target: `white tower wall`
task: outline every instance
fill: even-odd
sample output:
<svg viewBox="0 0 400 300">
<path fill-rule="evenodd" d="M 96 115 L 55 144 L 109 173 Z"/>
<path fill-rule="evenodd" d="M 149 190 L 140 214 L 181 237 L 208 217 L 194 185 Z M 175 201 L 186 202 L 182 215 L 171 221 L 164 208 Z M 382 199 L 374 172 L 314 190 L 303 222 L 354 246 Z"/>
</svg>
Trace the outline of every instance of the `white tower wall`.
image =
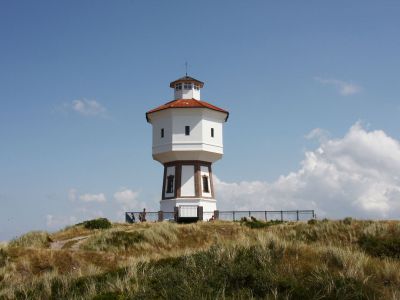
<svg viewBox="0 0 400 300">
<path fill-rule="evenodd" d="M 153 126 L 153 144 L 152 151 L 154 159 L 162 163 L 174 160 L 202 160 L 210 162 L 214 162 L 220 159 L 223 154 L 223 123 L 225 122 L 226 114 L 205 108 L 177 108 L 156 112 L 151 115 L 150 120 Z M 185 127 L 190 126 L 190 134 L 185 136 Z M 161 129 L 164 129 L 164 138 L 161 137 Z M 211 129 L 213 127 L 214 137 L 211 136 Z"/>
</svg>

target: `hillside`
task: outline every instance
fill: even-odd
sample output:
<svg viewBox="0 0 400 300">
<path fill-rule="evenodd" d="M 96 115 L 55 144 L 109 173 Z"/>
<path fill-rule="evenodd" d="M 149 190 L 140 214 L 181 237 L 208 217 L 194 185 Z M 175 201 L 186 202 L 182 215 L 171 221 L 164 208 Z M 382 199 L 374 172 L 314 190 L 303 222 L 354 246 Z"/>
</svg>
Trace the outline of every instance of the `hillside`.
<svg viewBox="0 0 400 300">
<path fill-rule="evenodd" d="M 400 222 L 388 221 L 359 221 L 346 219 L 341 221 L 319 221 L 288 223 L 248 221 L 244 222 L 204 222 L 195 224 L 181 225 L 172 223 L 114 224 L 109 229 L 88 229 L 82 224 L 70 227 L 52 234 L 44 232 L 31 232 L 0 247 L 0 299 L 250 299 L 400 299 Z"/>
</svg>

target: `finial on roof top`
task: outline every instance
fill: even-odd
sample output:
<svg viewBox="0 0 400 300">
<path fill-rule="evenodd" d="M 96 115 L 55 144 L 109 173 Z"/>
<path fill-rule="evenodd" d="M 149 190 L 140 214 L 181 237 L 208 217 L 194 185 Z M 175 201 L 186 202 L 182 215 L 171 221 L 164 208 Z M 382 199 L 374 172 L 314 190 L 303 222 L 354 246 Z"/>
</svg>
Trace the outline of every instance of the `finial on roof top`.
<svg viewBox="0 0 400 300">
<path fill-rule="evenodd" d="M 185 75 L 188 76 L 187 74 L 189 73 L 187 73 L 188 69 L 188 63 L 189 62 L 185 61 Z"/>
</svg>

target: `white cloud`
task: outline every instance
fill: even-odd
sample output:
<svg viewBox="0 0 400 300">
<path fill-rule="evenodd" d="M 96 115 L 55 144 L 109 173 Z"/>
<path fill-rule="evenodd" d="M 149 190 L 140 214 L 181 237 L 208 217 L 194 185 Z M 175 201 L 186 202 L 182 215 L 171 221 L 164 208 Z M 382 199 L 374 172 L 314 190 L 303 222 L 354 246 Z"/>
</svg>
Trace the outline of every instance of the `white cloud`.
<svg viewBox="0 0 400 300">
<path fill-rule="evenodd" d="M 353 83 L 351 83 L 336 79 L 328 79 L 317 77 L 314 79 L 324 85 L 329 85 L 333 86 L 337 88 L 339 93 L 344 96 L 347 96 L 359 93 L 362 91 L 362 87 Z"/>
<path fill-rule="evenodd" d="M 104 194 L 103 193 L 95 194 L 90 194 L 86 193 L 88 194 L 83 194 L 79 196 L 79 199 L 84 202 L 106 202 L 106 198 Z"/>
<path fill-rule="evenodd" d="M 318 215 L 334 218 L 341 218 L 347 216 L 363 218 L 398 218 L 400 211 L 400 143 L 380 130 L 367 131 L 357 122 L 342 139 L 323 140 L 317 150 L 306 152 L 300 169 L 278 179 L 272 183 L 258 181 L 233 183 L 224 182 L 216 178 L 216 184 L 218 204 L 221 210 L 226 209 L 278 210 L 285 209 L 315 209 Z"/>
<path fill-rule="evenodd" d="M 76 217 L 72 216 L 67 217 L 65 216 L 56 216 L 49 214 L 47 215 L 46 216 L 46 223 L 47 227 L 54 229 L 77 223 L 77 221 Z"/>
<path fill-rule="evenodd" d="M 305 134 L 305 138 L 308 139 L 312 140 L 313 139 L 317 139 L 320 143 L 327 141 L 330 135 L 328 131 L 320 128 L 316 128 L 312 130 L 306 135 Z"/>
<path fill-rule="evenodd" d="M 146 207 L 146 205 L 138 199 L 139 195 L 139 192 L 131 190 L 132 189 L 122 188 L 122 189 L 114 194 L 114 198 L 115 200 L 120 206 L 121 211 L 118 212 L 119 215 L 122 212 L 136 210 L 140 210 L 144 207 Z"/>
<path fill-rule="evenodd" d="M 107 111 L 105 107 L 95 100 L 82 99 L 72 100 L 71 109 L 74 111 L 82 115 L 89 116 L 105 116 Z"/>
</svg>

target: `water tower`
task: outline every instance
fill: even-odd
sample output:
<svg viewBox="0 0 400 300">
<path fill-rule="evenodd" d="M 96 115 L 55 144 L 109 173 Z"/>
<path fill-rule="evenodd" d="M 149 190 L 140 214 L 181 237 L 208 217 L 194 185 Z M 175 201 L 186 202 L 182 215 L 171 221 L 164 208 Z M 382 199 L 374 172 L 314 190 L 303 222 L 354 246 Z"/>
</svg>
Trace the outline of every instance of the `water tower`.
<svg viewBox="0 0 400 300">
<path fill-rule="evenodd" d="M 167 213 L 178 210 L 182 216 L 192 216 L 194 210 L 203 211 L 203 219 L 210 219 L 216 208 L 216 202 L 212 174 L 212 164 L 221 158 L 223 154 L 223 124 L 228 120 L 229 112 L 200 99 L 200 90 L 205 86 L 203 82 L 188 76 L 184 76 L 170 83 L 170 87 L 174 90 L 174 100 L 164 104 L 147 112 L 146 119 L 152 126 L 152 158 L 164 165 L 164 171 L 162 189 L 162 195 L 160 203 L 160 211 Z"/>
</svg>

